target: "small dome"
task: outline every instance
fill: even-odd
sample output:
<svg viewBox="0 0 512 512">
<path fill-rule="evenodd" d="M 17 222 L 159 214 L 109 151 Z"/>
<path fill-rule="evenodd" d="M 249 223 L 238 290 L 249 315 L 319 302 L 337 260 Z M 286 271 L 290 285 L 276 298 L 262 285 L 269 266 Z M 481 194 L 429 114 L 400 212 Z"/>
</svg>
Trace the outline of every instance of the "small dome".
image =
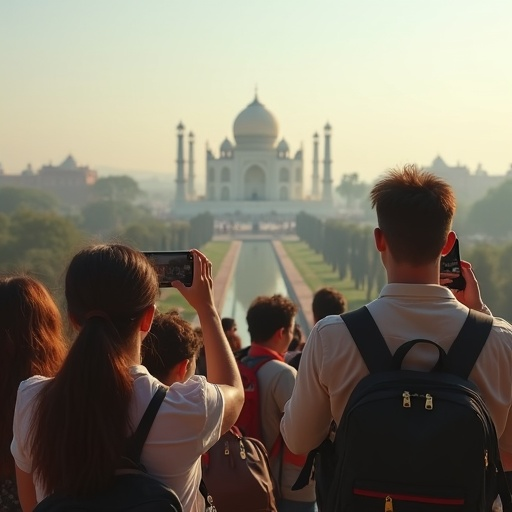
<svg viewBox="0 0 512 512">
<path fill-rule="evenodd" d="M 73 170 L 77 169 L 77 166 L 76 161 L 72 155 L 70 155 L 61 163 L 60 168 L 69 170 Z"/>
<path fill-rule="evenodd" d="M 237 145 L 249 149 L 269 149 L 273 147 L 278 135 L 278 124 L 273 114 L 269 111 L 259 102 L 256 96 L 254 101 L 246 107 L 243 111 L 239 113 L 234 122 L 233 129 L 234 135 Z"/>
<path fill-rule="evenodd" d="M 289 146 L 283 137 L 279 143 L 277 147 L 277 151 L 280 152 L 288 152 L 289 150 Z"/>
<path fill-rule="evenodd" d="M 441 157 L 441 156 L 438 155 L 433 161 L 431 167 L 432 169 L 436 169 L 438 170 L 443 169 L 447 169 L 448 167 L 447 165 Z"/>
<path fill-rule="evenodd" d="M 232 144 L 226 136 L 220 147 L 220 151 L 223 152 L 228 152 L 233 150 L 233 146 Z"/>
</svg>

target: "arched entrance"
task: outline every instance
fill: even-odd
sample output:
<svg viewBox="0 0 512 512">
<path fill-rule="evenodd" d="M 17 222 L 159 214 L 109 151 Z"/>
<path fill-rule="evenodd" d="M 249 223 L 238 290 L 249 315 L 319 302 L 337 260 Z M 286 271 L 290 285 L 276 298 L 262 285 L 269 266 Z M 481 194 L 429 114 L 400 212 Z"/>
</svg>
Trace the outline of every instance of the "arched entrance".
<svg viewBox="0 0 512 512">
<path fill-rule="evenodd" d="M 253 165 L 246 171 L 244 179 L 244 200 L 266 200 L 265 186 L 266 180 L 265 173 L 261 167 Z"/>
</svg>

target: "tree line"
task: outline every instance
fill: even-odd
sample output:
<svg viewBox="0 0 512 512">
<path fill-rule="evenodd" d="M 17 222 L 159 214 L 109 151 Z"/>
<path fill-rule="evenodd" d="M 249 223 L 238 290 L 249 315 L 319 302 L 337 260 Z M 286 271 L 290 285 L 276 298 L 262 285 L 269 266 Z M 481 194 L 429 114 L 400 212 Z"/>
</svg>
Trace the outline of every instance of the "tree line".
<svg viewBox="0 0 512 512">
<path fill-rule="evenodd" d="M 56 289 L 71 256 L 81 247 L 87 244 L 106 241 L 115 241 L 128 244 L 140 250 L 181 250 L 193 247 L 200 247 L 210 241 L 213 235 L 214 218 L 208 213 L 203 213 L 187 221 L 157 218 L 146 207 L 135 204 L 117 191 L 115 199 L 100 196 L 95 202 L 87 204 L 77 215 L 62 214 L 54 197 L 44 192 L 27 189 L 0 187 L 0 268 L 2 273 L 27 272 L 44 282 L 50 289 Z"/>
<path fill-rule="evenodd" d="M 324 261 L 338 272 L 340 279 L 349 278 L 354 284 L 355 288 L 365 290 L 368 301 L 377 297 L 380 290 L 386 281 L 386 274 L 373 240 L 373 228 L 366 224 L 350 222 L 337 219 L 322 220 L 309 214 L 302 212 L 297 215 L 296 225 L 297 235 L 315 252 L 322 255 Z M 512 242 L 478 241 L 465 242 L 463 237 L 461 243 L 461 258 L 470 262 L 477 277 L 483 299 L 495 316 L 512 321 Z"/>
</svg>

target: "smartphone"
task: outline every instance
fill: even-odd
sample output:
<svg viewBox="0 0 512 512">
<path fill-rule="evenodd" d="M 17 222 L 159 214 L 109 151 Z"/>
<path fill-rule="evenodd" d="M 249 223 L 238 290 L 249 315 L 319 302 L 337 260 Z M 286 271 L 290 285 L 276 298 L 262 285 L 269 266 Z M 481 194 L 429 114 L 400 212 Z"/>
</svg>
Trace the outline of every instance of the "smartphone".
<svg viewBox="0 0 512 512">
<path fill-rule="evenodd" d="M 191 251 L 145 251 L 143 252 L 152 264 L 157 273 L 160 287 L 172 287 L 171 281 L 180 280 L 185 286 L 190 287 L 193 281 L 193 255 Z"/>
<path fill-rule="evenodd" d="M 457 238 L 450 252 L 441 258 L 440 273 L 441 278 L 451 278 L 453 282 L 446 284 L 447 288 L 458 290 L 464 290 L 466 286 L 466 282 L 463 276 L 462 277 L 459 247 L 459 242 Z"/>
</svg>

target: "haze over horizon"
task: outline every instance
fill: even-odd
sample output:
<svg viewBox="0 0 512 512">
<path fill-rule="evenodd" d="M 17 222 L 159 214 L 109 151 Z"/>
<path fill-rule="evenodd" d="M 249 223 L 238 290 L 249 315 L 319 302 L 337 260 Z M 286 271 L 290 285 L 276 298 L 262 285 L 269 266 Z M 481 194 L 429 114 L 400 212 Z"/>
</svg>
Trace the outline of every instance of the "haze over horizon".
<svg viewBox="0 0 512 512">
<path fill-rule="evenodd" d="M 332 171 L 335 186 L 344 173 L 358 172 L 362 180 L 371 181 L 386 168 L 412 161 L 427 167 L 438 154 L 450 165 L 466 165 L 473 172 L 479 164 L 492 175 L 504 175 L 512 163 L 512 68 L 510 64 L 512 4 L 509 0 L 429 0 L 292 1 L 247 3 L 230 0 L 203 3 L 156 0 L 67 1 L 63 0 L 0 1 L 0 65 L 3 73 L 0 100 L 0 161 L 6 173 L 17 174 L 30 163 L 35 170 L 51 161 L 58 165 L 70 152 L 81 166 L 130 170 L 143 169 L 174 175 L 176 164 L 176 126 L 180 121 L 195 134 L 195 167 L 199 185 L 204 182 L 206 143 L 215 153 L 226 136 L 233 141 L 232 125 L 236 116 L 253 100 L 256 86 L 259 99 L 280 123 L 279 138 L 285 137 L 293 154 L 303 146 L 306 189 L 311 170 L 313 132 L 319 132 L 323 152 L 323 127 L 328 121 L 332 127 Z"/>
</svg>

